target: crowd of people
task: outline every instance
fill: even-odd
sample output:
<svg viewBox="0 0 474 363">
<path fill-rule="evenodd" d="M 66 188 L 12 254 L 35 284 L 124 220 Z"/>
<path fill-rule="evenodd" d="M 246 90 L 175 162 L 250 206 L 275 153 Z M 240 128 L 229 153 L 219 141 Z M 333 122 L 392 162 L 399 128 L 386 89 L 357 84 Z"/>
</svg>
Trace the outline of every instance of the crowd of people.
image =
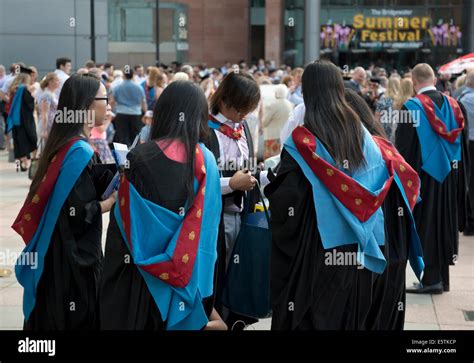
<svg viewBox="0 0 474 363">
<path fill-rule="evenodd" d="M 474 217 L 470 158 L 474 158 L 474 129 L 468 125 L 474 118 L 474 70 L 461 75 L 438 75 L 429 64 L 421 63 L 401 74 L 373 66 L 343 70 L 327 60 L 317 60 L 304 68 L 278 67 L 265 59 L 249 66 L 245 61 L 216 68 L 199 65 L 124 66 L 120 71 L 112 63 L 96 64 L 90 60 L 73 74 L 70 58 L 58 58 L 55 70 L 39 80 L 37 70 L 20 62 L 10 65 L 8 75 L 0 65 L 1 124 L 4 130 L 3 146 L 21 171 L 30 170 L 31 188 L 13 227 L 27 244 L 23 253 L 38 253 L 43 260 L 38 270 L 18 263 L 15 274 L 24 290 L 25 329 L 129 329 L 133 330 L 192 329 L 242 329 L 258 319 L 226 303 L 229 293 L 243 291 L 228 278 L 229 266 L 236 263 L 234 254 L 250 214 L 270 208 L 271 253 L 270 263 L 268 283 L 271 293 L 272 330 L 344 329 L 349 330 L 403 330 L 406 293 L 441 293 L 450 291 L 449 269 L 458 259 L 459 232 L 474 235 Z M 130 147 L 125 167 L 114 156 L 114 142 Z M 405 287 L 405 272 L 408 261 L 420 281 L 413 287 Z M 103 213 L 111 212 L 104 252 L 101 243 Z M 115 175 L 120 175 L 117 191 L 105 194 Z M 330 256 L 357 256 L 354 261 L 334 259 Z M 75 111 L 69 123 L 64 120 L 68 111 Z M 89 111 L 85 120 L 76 111 Z M 253 276 L 246 276 L 245 284 L 252 284 Z M 34 170 L 30 160 L 38 160 Z"/>
<path fill-rule="evenodd" d="M 249 117 L 248 121 L 254 143 L 255 153 L 263 160 L 279 154 L 283 142 L 287 134 L 281 132 L 290 117 L 303 118 L 304 109 L 301 85 L 302 67 L 293 68 L 283 65 L 277 69 L 273 62 L 261 59 L 255 64 L 249 65 L 243 60 L 235 64 L 227 62 L 220 68 L 208 68 L 204 63 L 193 66 L 174 62 L 170 65 L 150 66 L 146 68 L 140 64 L 116 69 L 112 63 L 97 64 L 90 60 L 82 67 L 77 69 L 78 74 L 90 73 L 98 77 L 106 88 L 113 112 L 103 127 L 93 130 L 93 141 L 104 160 L 111 161 L 110 153 L 103 140 L 124 142 L 130 145 L 139 131 L 145 126 L 143 132 L 146 136 L 149 130 L 149 123 L 155 103 L 166 86 L 175 80 L 188 80 L 199 85 L 209 100 L 225 75 L 232 70 L 251 74 L 259 86 L 279 85 L 273 89 L 270 101 L 263 100 Z M 57 106 L 59 95 L 63 84 L 71 72 L 73 66 L 69 58 L 58 58 L 56 64 L 56 70 L 46 74 L 39 82 L 36 68 L 20 62 L 10 65 L 9 72 L 0 64 L 0 128 L 5 131 L 6 117 L 18 84 L 26 84 L 28 92 L 34 98 L 34 109 L 28 113 L 35 120 L 36 142 L 39 151 L 47 138 Z M 395 142 L 396 118 L 404 103 L 414 95 L 410 68 L 400 73 L 395 68 L 389 72 L 383 68 L 371 64 L 365 69 L 359 66 L 347 71 L 340 69 L 346 87 L 354 90 L 365 99 L 377 119 L 381 121 L 390 141 Z M 443 73 L 438 76 L 436 86 L 438 90 L 457 99 L 466 89 L 466 74 L 454 75 Z M 14 153 L 12 143 L 14 139 L 10 134 L 3 132 L 6 136 L 0 140 L 0 149 L 8 148 L 10 154 L 9 161 L 21 160 L 21 170 L 28 170 L 32 150 Z M 34 146 L 34 135 L 30 135 L 30 144 Z M 139 91 L 136 85 L 140 86 L 143 92 Z M 12 84 L 16 77 L 18 83 Z"/>
</svg>

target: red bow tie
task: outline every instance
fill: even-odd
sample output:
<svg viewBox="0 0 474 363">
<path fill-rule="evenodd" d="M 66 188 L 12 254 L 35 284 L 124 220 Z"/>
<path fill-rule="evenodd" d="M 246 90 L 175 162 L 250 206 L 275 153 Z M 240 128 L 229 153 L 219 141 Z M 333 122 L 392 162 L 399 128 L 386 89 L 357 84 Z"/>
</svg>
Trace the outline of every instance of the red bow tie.
<svg viewBox="0 0 474 363">
<path fill-rule="evenodd" d="M 220 124 L 220 126 L 216 129 L 228 137 L 233 139 L 235 140 L 239 140 L 242 136 L 243 129 L 243 125 L 242 123 L 235 129 L 226 124 L 222 123 L 219 122 L 214 116 L 210 115 L 210 119 L 214 122 Z"/>
</svg>

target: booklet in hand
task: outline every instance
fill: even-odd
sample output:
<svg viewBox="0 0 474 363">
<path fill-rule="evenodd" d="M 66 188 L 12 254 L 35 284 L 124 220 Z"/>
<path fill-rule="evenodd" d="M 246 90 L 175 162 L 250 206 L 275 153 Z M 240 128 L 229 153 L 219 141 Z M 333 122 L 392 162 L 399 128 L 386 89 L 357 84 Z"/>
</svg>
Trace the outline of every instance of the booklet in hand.
<svg viewBox="0 0 474 363">
<path fill-rule="evenodd" d="M 113 151 L 113 155 L 115 160 L 118 167 L 125 167 L 125 166 L 127 162 L 127 155 L 129 151 L 129 150 L 126 144 L 117 143 L 113 143 L 114 150 Z"/>
<path fill-rule="evenodd" d="M 118 190 L 120 178 L 120 171 L 127 167 L 128 162 L 127 157 L 128 152 L 134 148 L 137 144 L 139 139 L 139 135 L 137 135 L 129 150 L 126 144 L 117 143 L 113 143 L 113 149 L 112 153 L 116 162 L 117 168 L 118 169 L 113 178 L 102 195 L 103 200 L 107 199 L 115 190 Z"/>
<path fill-rule="evenodd" d="M 120 180 L 120 174 L 118 170 L 102 195 L 102 200 L 104 200 L 110 197 L 115 190 L 118 190 L 118 188 Z"/>
<path fill-rule="evenodd" d="M 112 152 L 118 169 L 111 181 L 102 195 L 103 200 L 107 199 L 114 191 L 118 189 L 120 178 L 120 169 L 125 167 L 127 162 L 127 155 L 129 151 L 127 145 L 119 143 L 113 143 L 114 150 Z"/>
</svg>

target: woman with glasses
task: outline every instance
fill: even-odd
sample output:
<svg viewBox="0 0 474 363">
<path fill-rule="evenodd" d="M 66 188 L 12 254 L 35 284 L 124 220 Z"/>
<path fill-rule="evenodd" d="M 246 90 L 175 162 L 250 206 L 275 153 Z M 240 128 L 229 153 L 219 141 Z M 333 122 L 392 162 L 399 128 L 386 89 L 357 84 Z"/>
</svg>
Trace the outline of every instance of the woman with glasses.
<svg viewBox="0 0 474 363">
<path fill-rule="evenodd" d="M 90 137 L 90 141 L 95 150 L 98 154 L 102 163 L 111 164 L 115 163 L 111 150 L 107 141 L 107 130 L 114 116 L 114 115 L 110 109 L 106 115 L 103 125 L 93 127 L 91 131 Z M 108 97 L 102 97 L 103 100 L 108 103 Z"/>
<path fill-rule="evenodd" d="M 103 201 L 101 196 L 110 180 L 107 173 L 99 175 L 95 169 L 96 157 L 88 141 L 91 128 L 102 124 L 108 110 L 105 88 L 96 77 L 87 74 L 72 76 L 65 82 L 60 95 L 57 112 L 26 200 L 12 227 L 23 239 L 26 246 L 16 265 L 16 275 L 19 282 L 24 288 L 23 310 L 26 330 L 60 330 L 93 329 L 97 328 L 97 300 L 102 258 L 101 242 L 102 228 L 102 213 L 108 212 L 115 201 L 115 193 Z M 75 114 L 73 121 L 60 113 L 71 111 Z"/>
</svg>

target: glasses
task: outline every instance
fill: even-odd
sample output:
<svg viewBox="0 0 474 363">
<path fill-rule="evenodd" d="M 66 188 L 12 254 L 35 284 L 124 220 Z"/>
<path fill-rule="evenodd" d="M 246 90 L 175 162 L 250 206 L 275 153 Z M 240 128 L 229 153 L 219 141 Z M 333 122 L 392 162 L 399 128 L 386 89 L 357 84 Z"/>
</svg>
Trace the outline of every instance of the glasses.
<svg viewBox="0 0 474 363">
<path fill-rule="evenodd" d="M 93 99 L 98 100 L 105 100 L 107 104 L 109 104 L 108 97 L 96 97 Z"/>
</svg>

